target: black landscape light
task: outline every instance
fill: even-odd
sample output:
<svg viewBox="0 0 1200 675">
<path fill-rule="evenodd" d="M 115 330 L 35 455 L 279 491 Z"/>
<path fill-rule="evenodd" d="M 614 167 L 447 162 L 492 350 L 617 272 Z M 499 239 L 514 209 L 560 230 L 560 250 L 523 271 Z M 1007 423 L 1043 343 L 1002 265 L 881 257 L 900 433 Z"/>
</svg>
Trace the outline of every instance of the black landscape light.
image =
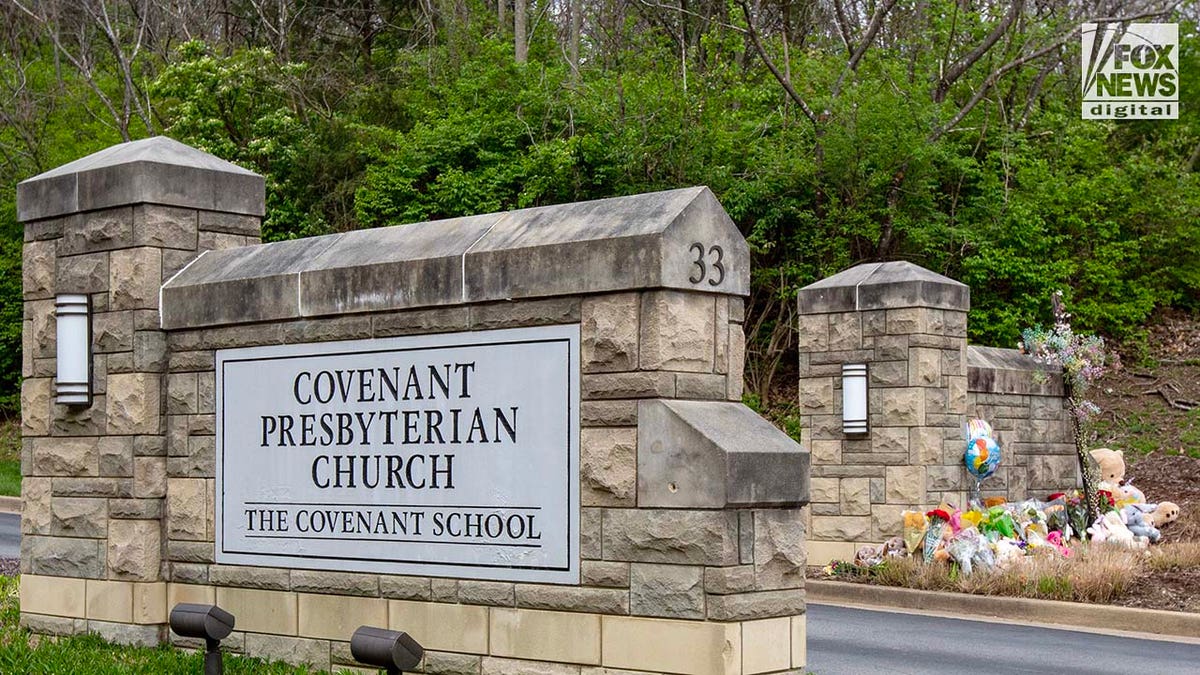
<svg viewBox="0 0 1200 675">
<path fill-rule="evenodd" d="M 360 626 L 353 634 L 350 645 L 352 657 L 363 664 L 386 669 L 387 675 L 399 675 L 401 671 L 414 669 L 422 659 L 424 651 L 422 647 L 406 633 L 368 626 Z"/>
<path fill-rule="evenodd" d="M 179 603 L 170 611 L 169 622 L 171 630 L 182 637 L 203 638 L 207 644 L 204 662 L 204 675 L 221 675 L 223 671 L 222 658 L 219 649 L 220 641 L 229 635 L 234 628 L 235 618 L 232 614 L 214 605 L 187 603 Z"/>
</svg>

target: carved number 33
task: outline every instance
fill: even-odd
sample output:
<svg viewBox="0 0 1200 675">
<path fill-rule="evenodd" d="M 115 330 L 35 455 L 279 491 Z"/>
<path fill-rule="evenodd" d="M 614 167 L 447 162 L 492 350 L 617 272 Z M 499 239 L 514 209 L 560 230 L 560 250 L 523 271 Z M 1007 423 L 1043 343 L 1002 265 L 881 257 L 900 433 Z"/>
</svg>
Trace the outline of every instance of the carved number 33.
<svg viewBox="0 0 1200 675">
<path fill-rule="evenodd" d="M 723 249 L 719 246 L 714 245 L 708 249 L 708 257 L 713 258 L 708 265 L 705 260 L 705 246 L 697 241 L 690 246 L 689 251 L 694 252 L 696 257 L 693 261 L 694 271 L 689 277 L 689 281 L 693 283 L 701 283 L 706 277 L 710 286 L 718 286 L 724 281 L 726 272 L 723 262 Z M 715 272 L 715 279 L 709 273 L 710 265 Z"/>
</svg>

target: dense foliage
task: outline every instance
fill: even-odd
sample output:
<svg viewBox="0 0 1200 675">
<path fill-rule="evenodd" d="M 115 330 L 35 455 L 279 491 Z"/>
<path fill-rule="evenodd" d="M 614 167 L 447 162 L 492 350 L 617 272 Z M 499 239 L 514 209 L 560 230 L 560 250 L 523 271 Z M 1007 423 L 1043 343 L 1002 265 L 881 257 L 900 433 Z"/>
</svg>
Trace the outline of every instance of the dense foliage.
<svg viewBox="0 0 1200 675">
<path fill-rule="evenodd" d="M 162 132 L 265 174 L 269 212 L 263 235 L 270 240 L 700 184 L 710 185 L 751 243 L 755 254 L 748 376 L 750 390 L 765 404 L 776 368 L 791 359 L 795 289 L 851 265 L 872 260 L 908 259 L 972 286 L 971 339 L 1015 347 L 1021 328 L 1048 320 L 1050 291 L 1064 287 L 1078 328 L 1117 337 L 1132 337 L 1156 306 L 1200 308 L 1200 45 L 1189 10 L 1171 2 L 814 2 L 661 4 L 616 0 L 539 1 L 530 5 L 528 61 L 514 59 L 512 30 L 493 4 L 348 1 L 319 7 L 311 3 L 117 2 L 25 3 L 8 2 L 9 33 L 0 72 L 12 99 L 1 117 L 0 390 L 11 398 L 19 373 L 19 226 L 14 222 L 13 187 L 18 180 L 123 139 Z M 1177 122 L 1084 122 L 1079 113 L 1079 22 L 1121 10 L 1182 23 L 1182 116 Z M 94 9 L 107 7 L 127 28 L 113 37 Z"/>
</svg>

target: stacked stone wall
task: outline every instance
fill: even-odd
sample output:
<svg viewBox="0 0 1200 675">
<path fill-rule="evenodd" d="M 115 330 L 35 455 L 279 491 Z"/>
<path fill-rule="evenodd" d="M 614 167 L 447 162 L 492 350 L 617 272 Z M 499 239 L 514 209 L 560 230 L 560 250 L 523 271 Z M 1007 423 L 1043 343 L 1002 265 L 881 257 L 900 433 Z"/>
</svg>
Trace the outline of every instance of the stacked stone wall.
<svg viewBox="0 0 1200 675">
<path fill-rule="evenodd" d="M 37 219 L 26 223 L 23 268 L 24 311 L 22 383 L 23 501 L 21 573 L 26 626 L 48 633 L 94 632 L 123 641 L 155 643 L 164 636 L 165 604 L 166 534 L 162 527 L 169 469 L 172 464 L 163 435 L 168 359 L 166 336 L 159 326 L 159 285 L 203 251 L 257 243 L 260 221 L 257 216 L 145 203 Z M 55 294 L 87 294 L 91 303 L 92 405 L 76 408 L 54 402 L 56 363 Z M 72 616 L 56 611 L 72 604 L 85 610 Z"/>
</svg>

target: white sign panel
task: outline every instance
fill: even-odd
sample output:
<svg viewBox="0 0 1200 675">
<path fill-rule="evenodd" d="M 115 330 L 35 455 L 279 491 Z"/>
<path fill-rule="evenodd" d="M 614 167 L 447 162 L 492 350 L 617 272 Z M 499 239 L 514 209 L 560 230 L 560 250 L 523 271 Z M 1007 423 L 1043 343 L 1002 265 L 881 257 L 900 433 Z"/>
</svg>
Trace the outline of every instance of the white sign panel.
<svg viewBox="0 0 1200 675">
<path fill-rule="evenodd" d="M 216 561 L 222 563 L 558 583 L 579 583 L 579 327 L 574 325 L 223 350 L 216 355 Z"/>
</svg>

